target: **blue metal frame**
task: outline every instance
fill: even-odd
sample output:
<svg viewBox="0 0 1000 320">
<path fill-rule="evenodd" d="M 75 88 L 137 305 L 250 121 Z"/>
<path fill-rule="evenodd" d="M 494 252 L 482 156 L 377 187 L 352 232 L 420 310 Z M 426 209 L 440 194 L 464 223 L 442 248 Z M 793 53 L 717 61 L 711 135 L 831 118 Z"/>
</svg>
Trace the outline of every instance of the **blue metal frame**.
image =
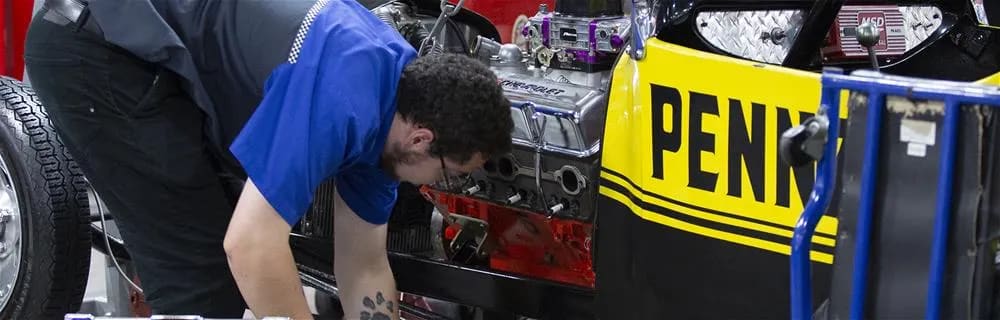
<svg viewBox="0 0 1000 320">
<path fill-rule="evenodd" d="M 945 115 L 941 145 L 942 156 L 939 171 L 929 285 L 925 318 L 935 320 L 940 316 L 942 291 L 952 196 L 954 155 L 960 104 L 975 104 L 1000 106 L 1000 92 L 997 88 L 967 83 L 919 79 L 885 75 L 870 71 L 859 71 L 847 76 L 836 70 L 825 70 L 822 77 L 822 96 L 818 117 L 827 117 L 829 125 L 824 153 L 818 164 L 817 178 L 807 204 L 794 229 L 791 247 L 791 285 L 792 319 L 803 320 L 812 318 L 812 293 L 810 279 L 810 250 L 813 233 L 828 205 L 835 186 L 837 139 L 839 133 L 840 95 L 843 89 L 868 93 L 868 109 L 864 161 L 862 169 L 861 199 L 859 208 L 850 315 L 851 320 L 863 319 L 868 277 L 868 261 L 871 233 L 873 198 L 876 191 L 878 152 L 885 95 L 892 95 L 945 102 Z"/>
</svg>

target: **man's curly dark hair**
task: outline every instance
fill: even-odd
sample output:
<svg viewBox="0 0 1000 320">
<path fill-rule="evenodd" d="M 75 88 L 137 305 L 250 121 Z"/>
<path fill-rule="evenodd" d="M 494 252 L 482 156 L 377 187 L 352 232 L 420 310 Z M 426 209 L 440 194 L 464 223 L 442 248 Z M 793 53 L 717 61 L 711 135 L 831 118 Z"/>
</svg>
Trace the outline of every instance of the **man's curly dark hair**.
<svg viewBox="0 0 1000 320">
<path fill-rule="evenodd" d="M 404 69 L 398 86 L 397 111 L 406 121 L 424 126 L 436 133 L 429 153 L 465 163 L 477 152 L 488 158 L 510 151 L 511 145 L 511 135 L 513 128 L 510 109 L 511 104 L 505 97 L 496 77 L 482 62 L 466 56 L 455 54 L 433 54 L 417 58 Z"/>
</svg>

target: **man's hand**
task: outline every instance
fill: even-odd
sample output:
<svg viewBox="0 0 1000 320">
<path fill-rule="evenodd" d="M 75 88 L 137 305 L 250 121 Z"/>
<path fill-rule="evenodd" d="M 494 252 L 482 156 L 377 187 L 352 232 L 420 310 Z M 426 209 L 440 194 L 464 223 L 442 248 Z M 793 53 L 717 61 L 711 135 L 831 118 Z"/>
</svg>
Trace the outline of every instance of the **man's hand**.
<svg viewBox="0 0 1000 320">
<path fill-rule="evenodd" d="M 237 284 L 252 312 L 259 318 L 270 316 L 283 316 L 295 319 L 313 319 L 307 304 L 293 259 L 288 241 L 291 228 L 269 204 L 252 182 L 248 180 L 237 204 L 224 241 L 224 245 L 228 260 Z"/>
<path fill-rule="evenodd" d="M 374 320 L 398 319 L 398 294 L 388 261 L 386 247 L 387 225 L 375 225 L 361 219 L 347 206 L 338 193 L 335 197 L 335 221 L 334 236 L 335 252 L 334 263 L 335 273 L 340 292 L 340 299 L 344 309 L 345 319 Z"/>
</svg>

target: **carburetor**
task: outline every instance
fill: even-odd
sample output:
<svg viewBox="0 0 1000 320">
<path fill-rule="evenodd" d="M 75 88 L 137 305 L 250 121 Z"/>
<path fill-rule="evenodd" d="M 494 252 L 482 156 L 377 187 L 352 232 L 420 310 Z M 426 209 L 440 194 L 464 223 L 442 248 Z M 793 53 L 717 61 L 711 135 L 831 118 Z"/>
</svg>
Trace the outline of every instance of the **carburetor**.
<svg viewBox="0 0 1000 320">
<path fill-rule="evenodd" d="M 630 26 L 628 18 L 621 14 L 611 15 L 602 14 L 597 16 L 594 12 L 581 11 L 584 15 L 550 12 L 544 3 L 535 15 L 529 19 L 530 23 L 521 30 L 522 34 L 528 41 L 530 51 L 535 58 L 532 63 L 542 66 L 568 70 L 592 72 L 610 69 L 612 63 L 624 45 Z M 567 0 L 556 5 L 561 8 Z"/>
</svg>

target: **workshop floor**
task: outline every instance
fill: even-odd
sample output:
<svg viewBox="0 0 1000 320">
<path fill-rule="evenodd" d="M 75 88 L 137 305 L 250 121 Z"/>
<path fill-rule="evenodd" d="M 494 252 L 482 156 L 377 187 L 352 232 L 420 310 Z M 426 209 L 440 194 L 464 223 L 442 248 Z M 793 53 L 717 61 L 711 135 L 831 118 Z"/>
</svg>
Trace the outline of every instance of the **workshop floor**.
<svg viewBox="0 0 1000 320">
<path fill-rule="evenodd" d="M 107 291 L 106 285 L 105 262 L 105 257 L 98 251 L 92 250 L 92 254 L 88 284 L 85 292 L 84 301 L 106 301 Z M 316 312 L 314 297 L 314 289 L 307 287 L 303 287 L 304 292 L 311 311 L 315 314 Z M 244 315 L 243 319 L 254 319 L 248 310 Z M 122 315 L 109 315 L 112 316 L 124 316 Z"/>
</svg>

